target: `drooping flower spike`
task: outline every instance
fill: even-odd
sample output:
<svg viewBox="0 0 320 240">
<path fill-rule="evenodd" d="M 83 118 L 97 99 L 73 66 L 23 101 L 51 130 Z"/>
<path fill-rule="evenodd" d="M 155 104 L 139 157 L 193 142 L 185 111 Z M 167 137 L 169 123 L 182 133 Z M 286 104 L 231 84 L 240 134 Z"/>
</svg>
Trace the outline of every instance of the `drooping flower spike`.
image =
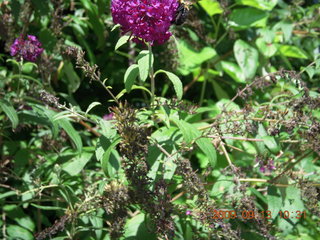
<svg viewBox="0 0 320 240">
<path fill-rule="evenodd" d="M 27 35 L 27 39 L 25 41 L 22 36 L 16 39 L 15 40 L 13 44 L 11 45 L 10 52 L 11 56 L 15 56 L 19 58 L 21 57 L 25 60 L 33 62 L 35 62 L 44 50 L 45 49 L 41 48 L 41 44 L 36 37 L 36 36 L 31 35 Z"/>
<path fill-rule="evenodd" d="M 174 19 L 176 14 L 177 8 L 179 4 L 177 0 L 112 0 L 111 6 L 111 10 L 114 23 L 121 25 L 123 33 L 132 32 L 130 33 L 134 36 L 133 40 L 137 42 L 142 41 L 148 42 L 152 45 L 155 43 L 162 44 L 168 40 L 172 34 L 169 31 L 170 26 Z"/>
</svg>

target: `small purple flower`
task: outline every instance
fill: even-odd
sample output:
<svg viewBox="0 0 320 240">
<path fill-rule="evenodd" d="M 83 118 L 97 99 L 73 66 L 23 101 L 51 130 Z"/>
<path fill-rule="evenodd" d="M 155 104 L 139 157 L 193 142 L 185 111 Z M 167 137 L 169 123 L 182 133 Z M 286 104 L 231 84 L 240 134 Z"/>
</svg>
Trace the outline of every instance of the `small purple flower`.
<svg viewBox="0 0 320 240">
<path fill-rule="evenodd" d="M 259 158 L 256 159 L 258 166 L 259 164 L 259 168 L 260 172 L 265 173 L 269 173 L 276 169 L 275 164 L 274 166 L 274 161 L 270 159 L 266 160 L 263 160 L 265 161 L 259 159 Z"/>
<path fill-rule="evenodd" d="M 41 48 L 41 44 L 35 36 L 31 35 L 27 35 L 27 39 L 25 41 L 22 37 L 17 38 L 11 46 L 10 51 L 11 56 L 14 56 L 21 57 L 25 60 L 33 62 L 35 62 L 38 57 L 44 50 L 45 49 Z"/>
<path fill-rule="evenodd" d="M 107 121 L 109 120 L 113 120 L 114 116 L 114 113 L 109 113 L 111 114 L 107 114 L 103 116 L 103 119 Z"/>
<path fill-rule="evenodd" d="M 192 212 L 189 210 L 187 210 L 186 213 L 186 215 L 191 215 Z"/>
<path fill-rule="evenodd" d="M 175 17 L 176 12 L 179 4 L 177 0 L 112 0 L 111 6 L 111 10 L 114 23 L 122 25 L 122 30 L 124 33 L 131 32 L 134 37 L 134 41 L 138 42 L 142 40 L 150 42 L 153 46 L 154 42 L 161 44 L 167 41 L 170 37 L 172 35 L 169 31 L 170 26 Z"/>
</svg>

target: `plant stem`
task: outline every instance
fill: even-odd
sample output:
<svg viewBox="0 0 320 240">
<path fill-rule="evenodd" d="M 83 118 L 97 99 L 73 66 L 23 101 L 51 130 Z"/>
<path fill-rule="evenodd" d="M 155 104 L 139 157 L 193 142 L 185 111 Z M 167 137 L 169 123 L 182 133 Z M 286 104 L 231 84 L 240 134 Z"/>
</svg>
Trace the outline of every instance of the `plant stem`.
<svg viewBox="0 0 320 240">
<path fill-rule="evenodd" d="M 203 81 L 201 92 L 199 104 L 201 106 L 203 102 L 204 97 L 206 88 L 207 79 L 205 76 L 204 83 Z"/>
<path fill-rule="evenodd" d="M 17 96 L 19 100 L 20 97 L 20 84 L 22 77 L 21 78 L 22 72 L 23 59 L 21 56 L 21 58 L 18 65 L 19 70 L 18 81 L 17 92 Z"/>
<path fill-rule="evenodd" d="M 298 160 L 286 167 L 286 169 L 277 176 L 269 181 L 270 183 L 274 183 L 282 176 L 290 170 L 298 163 L 305 158 L 310 154 L 313 152 L 311 151 L 309 151 L 307 152 L 301 156 L 300 157 Z"/>
<path fill-rule="evenodd" d="M 150 68 L 149 71 L 151 82 L 151 92 L 152 94 L 151 99 L 151 103 L 155 102 L 154 101 L 155 95 L 155 87 L 154 70 L 152 64 L 152 48 L 150 44 L 146 44 L 148 45 L 149 55 L 149 64 Z"/>
</svg>

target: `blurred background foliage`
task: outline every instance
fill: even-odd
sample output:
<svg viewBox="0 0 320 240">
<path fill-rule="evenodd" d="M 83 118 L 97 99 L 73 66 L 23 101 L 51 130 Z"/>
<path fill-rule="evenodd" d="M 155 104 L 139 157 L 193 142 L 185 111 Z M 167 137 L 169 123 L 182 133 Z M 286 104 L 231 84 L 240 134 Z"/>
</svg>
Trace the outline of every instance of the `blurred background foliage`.
<svg viewBox="0 0 320 240">
<path fill-rule="evenodd" d="M 128 68 L 137 61 L 138 54 L 147 47 L 130 42 L 119 43 L 121 33 L 119 28 L 114 28 L 108 0 L 0 0 L 0 136 L 1 158 L 0 172 L 1 238 L 6 239 L 34 239 L 35 232 L 38 239 L 109 239 L 114 216 L 103 211 L 105 186 L 117 180 L 128 185 L 118 146 L 120 140 L 113 121 L 108 120 L 109 108 L 117 105 L 104 88 L 102 82 L 122 101 L 126 100 L 134 108 L 140 109 L 137 114 L 137 123 L 148 125 L 152 130 L 152 137 L 163 144 L 168 152 L 189 159 L 193 170 L 205 184 L 206 190 L 219 209 L 230 208 L 233 201 L 243 202 L 246 196 L 255 196 L 254 202 L 260 211 L 271 209 L 273 213 L 268 234 L 280 239 L 320 239 L 319 190 L 319 145 L 320 23 L 320 3 L 316 0 L 235 0 L 204 0 L 193 2 L 186 22 L 181 26 L 171 26 L 173 35 L 167 43 L 153 47 L 154 68 L 172 72 L 179 77 L 183 85 L 183 100 L 199 107 L 194 115 L 173 107 L 160 107 L 156 112 L 145 107 L 149 106 L 149 82 L 134 78 L 136 88 L 125 94 L 124 76 Z M 172 213 L 175 229 L 175 239 L 216 239 L 202 222 L 184 213 L 186 209 L 197 210 L 197 195 L 183 195 L 172 202 L 179 211 Z M 197 142 L 200 132 L 216 120 L 237 118 L 236 111 L 249 106 L 255 110 L 247 114 L 253 119 L 274 119 L 275 124 L 258 122 L 252 133 L 239 127 L 241 135 L 236 132 L 236 127 L 221 121 L 217 123 L 226 144 L 229 155 L 218 144 L 214 147 L 205 140 Z M 128 217 L 125 223 L 123 239 L 157 239 L 149 214 L 133 202 L 128 208 Z M 172 198 L 181 193 L 182 174 L 175 174 L 176 163 L 164 164 L 165 154 L 150 143 L 147 161 L 152 167 L 149 175 L 153 182 L 157 180 L 162 164 L 165 171 L 164 178 L 169 184 L 168 191 Z M 20 63 L 10 55 L 10 45 L 21 35 L 31 34 L 37 36 L 45 50 L 37 63 L 26 62 Z M 76 46 L 85 52 L 84 59 L 92 66 L 96 65 L 100 72 L 100 81 L 96 81 L 67 54 L 66 46 Z M 177 91 L 166 74 L 156 74 L 156 92 L 159 102 L 173 101 Z M 239 221 L 233 221 L 229 230 L 240 228 L 242 239 L 273 239 L 266 235 L 261 236 L 255 226 Z M 244 190 L 234 190 L 237 184 L 233 180 L 232 165 L 228 167 L 228 157 L 242 172 L 238 179 L 259 179 Z M 258 156 L 274 159 L 276 171 L 265 174 L 258 170 Z M 306 211 L 306 219 L 283 219 L 276 215 L 279 210 L 291 212 Z M 250 90 L 250 84 L 263 75 L 275 84 Z M 278 176 L 278 184 L 300 183 L 294 187 L 278 188 L 266 182 Z M 240 136 L 264 140 L 261 142 L 239 141 L 231 138 Z M 198 148 L 193 151 L 177 151 L 190 143 Z M 250 98 L 245 98 L 239 89 L 249 89 Z M 227 232 L 220 239 L 238 239 Z M 305 103 L 306 88 L 311 102 Z M 210 228 L 225 228 L 222 223 Z M 291 161 L 296 165 L 286 170 Z M 288 121 L 292 128 L 289 132 Z M 274 115 L 266 115 L 273 111 Z"/>
</svg>

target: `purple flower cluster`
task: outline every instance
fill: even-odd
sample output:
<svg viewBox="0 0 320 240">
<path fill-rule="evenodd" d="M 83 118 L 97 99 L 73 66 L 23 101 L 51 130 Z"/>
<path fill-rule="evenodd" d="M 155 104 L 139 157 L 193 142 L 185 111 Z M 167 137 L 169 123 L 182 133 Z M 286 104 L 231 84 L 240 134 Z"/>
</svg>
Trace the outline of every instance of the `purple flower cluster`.
<svg viewBox="0 0 320 240">
<path fill-rule="evenodd" d="M 259 167 L 260 172 L 265 173 L 270 173 L 277 168 L 275 167 L 274 162 L 274 161 L 270 159 L 269 159 L 266 161 L 257 160 Z"/>
<path fill-rule="evenodd" d="M 156 43 L 161 44 L 167 41 L 170 37 L 172 35 L 169 31 L 170 26 L 175 17 L 176 12 L 179 4 L 177 0 L 112 0 L 111 6 L 111 10 L 114 23 L 122 25 L 122 30 L 124 33 L 131 32 L 136 42 L 141 39 L 152 44 Z"/>
<path fill-rule="evenodd" d="M 43 52 L 44 48 L 41 48 L 41 44 L 35 36 L 31 35 L 27 35 L 27 39 L 25 41 L 22 37 L 15 39 L 14 43 L 11 46 L 11 56 L 14 56 L 21 57 L 25 60 L 33 62 L 35 62 L 39 55 Z"/>
</svg>

